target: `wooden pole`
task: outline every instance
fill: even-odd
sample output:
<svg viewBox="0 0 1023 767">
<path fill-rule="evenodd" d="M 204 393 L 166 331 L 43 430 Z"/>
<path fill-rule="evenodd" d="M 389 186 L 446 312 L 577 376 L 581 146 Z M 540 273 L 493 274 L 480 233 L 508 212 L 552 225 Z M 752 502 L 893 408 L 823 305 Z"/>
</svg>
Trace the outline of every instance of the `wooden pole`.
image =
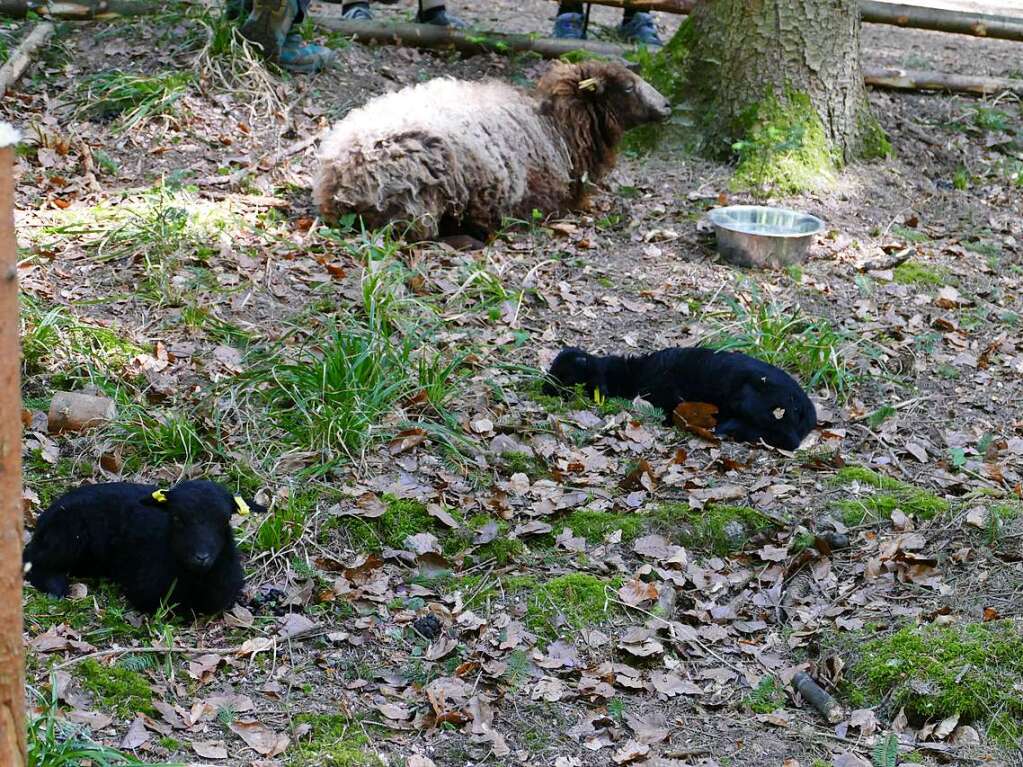
<svg viewBox="0 0 1023 767">
<path fill-rule="evenodd" d="M 556 58 L 572 51 L 583 50 L 594 54 L 612 57 L 620 57 L 631 49 L 617 44 L 596 41 L 537 38 L 526 35 L 489 32 L 465 32 L 448 27 L 441 27 L 425 24 L 411 24 L 405 23 L 385 24 L 343 20 L 337 17 L 318 14 L 314 12 L 312 16 L 316 24 L 362 43 L 395 44 L 434 49 L 453 49 L 471 55 L 492 51 L 530 51 L 538 53 L 546 58 Z"/>
<path fill-rule="evenodd" d="M 23 767 L 27 764 L 26 742 L 22 599 L 22 545 L 23 511 L 21 469 L 21 413 L 17 267 L 17 255 L 13 211 L 13 164 L 17 133 L 10 125 L 0 123 L 0 763 L 5 767 Z"/>
<path fill-rule="evenodd" d="M 161 6 L 155 3 L 143 2 L 139 0 L 52 0 L 0 0 L 0 17 L 25 18 L 29 12 L 48 19 L 73 21 L 104 20 L 126 16 L 145 15 L 159 10 Z"/>
<path fill-rule="evenodd" d="M 989 96 L 1009 92 L 1023 97 L 1023 80 L 975 76 L 968 76 L 932 71 L 910 70 L 870 66 L 866 64 L 862 67 L 866 84 L 878 87 L 905 90 L 918 90 L 939 91 Z"/>
<path fill-rule="evenodd" d="M 4 95 L 9 88 L 18 80 L 27 68 L 35 51 L 46 43 L 54 33 L 55 27 L 51 22 L 44 22 L 35 26 L 29 34 L 17 47 L 0 69 L 0 95 Z"/>
</svg>

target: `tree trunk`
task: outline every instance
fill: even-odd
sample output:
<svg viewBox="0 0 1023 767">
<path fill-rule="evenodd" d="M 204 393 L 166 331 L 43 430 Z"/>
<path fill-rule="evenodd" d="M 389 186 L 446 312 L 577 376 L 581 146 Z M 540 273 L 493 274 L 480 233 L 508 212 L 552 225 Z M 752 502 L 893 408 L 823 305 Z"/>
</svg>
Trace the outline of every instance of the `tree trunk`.
<svg viewBox="0 0 1023 767">
<path fill-rule="evenodd" d="M 741 163 L 736 176 L 740 186 L 769 186 L 780 191 L 792 191 L 817 185 L 831 176 L 838 165 L 864 154 L 887 154 L 888 145 L 869 110 L 860 62 L 860 18 L 857 0 L 701 0 L 668 45 L 645 66 L 657 86 L 666 87 L 696 131 L 696 147 L 716 157 L 737 155 Z"/>
<path fill-rule="evenodd" d="M 22 767 L 27 763 L 24 713 L 25 697 L 22 622 L 22 515 L 21 456 L 21 410 L 19 372 L 20 365 L 16 247 L 13 214 L 13 162 L 16 134 L 11 126 L 0 123 L 0 763 L 6 767 Z"/>
</svg>

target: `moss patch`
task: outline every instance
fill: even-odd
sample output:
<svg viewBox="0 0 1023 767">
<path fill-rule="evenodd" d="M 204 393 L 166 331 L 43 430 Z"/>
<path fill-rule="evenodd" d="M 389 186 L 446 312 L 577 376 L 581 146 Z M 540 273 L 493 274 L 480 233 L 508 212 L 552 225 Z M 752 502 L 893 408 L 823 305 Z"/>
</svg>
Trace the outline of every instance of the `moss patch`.
<svg viewBox="0 0 1023 767">
<path fill-rule="evenodd" d="M 617 530 L 622 530 L 622 542 L 628 542 L 637 538 L 643 530 L 646 521 L 643 516 L 636 514 L 618 514 L 583 509 L 574 511 L 552 525 L 558 533 L 564 527 L 568 527 L 575 536 L 585 538 L 590 544 L 597 544 L 603 541 L 607 535 Z"/>
<path fill-rule="evenodd" d="M 539 637 L 554 640 L 562 629 L 575 630 L 604 623 L 611 617 L 621 612 L 618 606 L 607 598 L 623 584 L 620 578 L 605 580 L 583 573 L 570 573 L 542 583 L 532 576 L 520 576 L 507 579 L 503 584 L 509 593 L 521 595 L 527 606 L 525 621 L 526 626 Z"/>
<path fill-rule="evenodd" d="M 129 718 L 140 712 L 156 717 L 156 712 L 152 705 L 153 692 L 147 679 L 138 672 L 116 666 L 105 666 L 92 659 L 81 662 L 77 669 L 77 674 L 84 689 L 91 693 L 96 704 L 115 713 L 122 718 Z"/>
<path fill-rule="evenodd" d="M 743 702 L 755 713 L 768 714 L 785 707 L 786 695 L 780 682 L 774 676 L 764 676 L 753 691 L 745 697 Z"/>
<path fill-rule="evenodd" d="M 841 513 L 846 524 L 857 525 L 867 520 L 879 520 L 888 518 L 895 509 L 900 509 L 905 513 L 920 519 L 928 519 L 947 513 L 950 508 L 949 502 L 915 486 L 859 466 L 847 466 L 836 473 L 834 480 L 836 484 L 847 485 L 857 482 L 883 491 L 863 497 L 838 501 L 835 506 Z"/>
<path fill-rule="evenodd" d="M 445 536 L 442 543 L 443 552 L 448 556 L 454 556 L 471 548 L 476 561 L 494 560 L 501 566 L 522 555 L 526 545 L 519 539 L 510 537 L 510 525 L 504 520 L 484 514 L 470 518 L 466 527 Z M 490 522 L 497 523 L 498 534 L 493 540 L 483 544 L 474 545 L 475 534 Z"/>
<path fill-rule="evenodd" d="M 904 707 L 909 716 L 919 720 L 935 720 L 958 714 L 963 722 L 985 722 L 990 736 L 1002 743 L 1015 743 L 1023 732 L 1023 698 L 1018 694 L 1023 682 L 1023 630 L 1007 621 L 944 627 L 907 627 L 887 637 L 871 641 L 862 646 L 860 657 L 850 670 L 848 691 L 853 700 L 874 703 L 890 696 L 895 708 Z"/>
<path fill-rule="evenodd" d="M 884 159 L 894 155 L 894 151 L 891 143 L 876 117 L 868 113 L 860 120 L 861 139 L 862 143 L 861 156 L 865 159 Z"/>
<path fill-rule="evenodd" d="M 922 285 L 939 286 L 950 284 L 950 276 L 947 270 L 942 267 L 925 265 L 915 261 L 907 261 L 895 268 L 893 272 L 895 282 L 908 285 Z"/>
<path fill-rule="evenodd" d="M 751 507 L 710 504 L 701 511 L 692 509 L 687 504 L 664 504 L 654 511 L 650 518 L 649 528 L 691 549 L 711 552 L 721 556 L 742 549 L 753 535 L 770 529 L 776 523 Z"/>
<path fill-rule="evenodd" d="M 322 714 L 298 714 L 294 720 L 296 726 L 306 725 L 312 727 L 307 734 L 296 740 L 295 744 L 288 752 L 285 764 L 289 767 L 383 767 L 384 763 L 377 754 L 368 748 L 368 738 L 357 722 L 345 716 Z"/>
<path fill-rule="evenodd" d="M 347 528 L 355 544 L 370 551 L 379 551 L 385 546 L 397 549 L 404 548 L 406 538 L 419 533 L 434 531 L 437 522 L 428 512 L 425 505 L 417 501 L 408 499 L 398 499 L 388 495 L 382 498 L 388 509 L 379 517 L 371 519 L 345 518 L 339 523 Z"/>
<path fill-rule="evenodd" d="M 833 183 L 839 160 L 829 142 L 823 125 L 807 94 L 791 90 L 780 96 L 769 92 L 761 102 L 747 109 L 739 119 L 739 135 L 744 137 L 732 145 L 739 161 L 731 185 L 734 190 L 749 190 L 764 194 L 792 194 Z"/>
</svg>

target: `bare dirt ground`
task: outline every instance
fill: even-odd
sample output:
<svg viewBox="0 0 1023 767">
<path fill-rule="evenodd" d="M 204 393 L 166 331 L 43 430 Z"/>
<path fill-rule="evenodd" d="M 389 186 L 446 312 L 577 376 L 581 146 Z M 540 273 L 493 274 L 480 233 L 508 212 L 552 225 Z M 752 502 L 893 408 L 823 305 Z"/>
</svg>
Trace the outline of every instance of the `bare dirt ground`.
<svg viewBox="0 0 1023 767">
<path fill-rule="evenodd" d="M 236 519 L 249 574 L 245 603 L 223 617 L 194 624 L 136 615 L 112 590 L 84 584 L 65 602 L 25 589 L 30 695 L 54 687 L 60 718 L 148 761 L 242 765 L 869 765 L 880 742 L 905 762 L 1019 764 L 1019 655 L 996 674 L 958 644 L 950 661 L 936 644 L 913 656 L 886 655 L 886 638 L 917 624 L 978 633 L 981 647 L 1021 648 L 1021 537 L 1023 317 L 1023 117 L 1018 100 L 871 92 L 871 102 L 896 151 L 892 160 L 850 167 L 830 190 L 778 201 L 820 215 L 829 227 L 802 267 L 778 273 L 744 271 L 719 262 L 702 216 L 713 205 L 750 199 L 728 191 L 729 167 L 664 151 L 624 157 L 590 212 L 511 228 L 479 254 L 400 244 L 387 235 L 327 231 L 316 219 L 308 194 L 318 132 L 373 95 L 439 75 L 505 78 L 527 86 L 546 64 L 525 56 L 472 58 L 352 45 L 338 39 L 340 66 L 313 78 L 270 76 L 224 39 L 225 25 L 199 6 L 170 5 L 157 17 L 63 28 L 2 109 L 29 137 L 18 160 L 22 287 L 25 295 L 26 525 L 60 492 L 87 479 L 215 477 L 271 506 L 270 514 Z M 812 390 L 821 424 L 796 454 L 725 442 L 718 445 L 661 425 L 641 403 L 560 403 L 538 395 L 537 373 L 565 343 L 607 353 L 726 341 L 785 366 Z M 1021 77 L 1019 44 L 866 26 L 864 61 L 966 73 Z M 45 413 L 52 391 L 92 387 L 117 399 L 118 421 L 84 436 L 47 434 Z M 545 33 L 554 4 L 536 0 L 453 8 L 478 27 Z M 846 714 L 830 725 L 787 686 L 802 668 L 832 689 Z M 322 362 L 360 355 L 377 362 L 346 378 Z M 967 711 L 956 693 L 998 690 Z M 865 677 L 894 669 L 894 682 L 874 689 Z M 617 14 L 602 7 L 593 17 L 609 33 Z M 381 18 L 408 16 L 407 6 L 380 7 Z M 127 125 L 134 104 L 149 110 Z"/>
</svg>

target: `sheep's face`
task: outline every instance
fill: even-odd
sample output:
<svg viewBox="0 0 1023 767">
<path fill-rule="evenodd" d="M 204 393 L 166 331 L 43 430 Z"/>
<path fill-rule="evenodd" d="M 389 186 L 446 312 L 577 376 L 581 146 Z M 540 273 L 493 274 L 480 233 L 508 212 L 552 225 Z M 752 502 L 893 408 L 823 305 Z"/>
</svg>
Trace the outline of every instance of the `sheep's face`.
<svg viewBox="0 0 1023 767">
<path fill-rule="evenodd" d="M 671 105 L 667 98 L 639 76 L 621 66 L 612 72 L 605 87 L 606 98 L 613 107 L 623 128 L 627 130 L 644 124 L 666 120 L 671 115 Z"/>
<path fill-rule="evenodd" d="M 543 387 L 544 393 L 552 396 L 558 394 L 560 389 L 570 389 L 579 384 L 583 384 L 588 391 L 601 387 L 601 376 L 599 367 L 594 356 L 580 349 L 573 347 L 567 347 L 560 352 L 552 363 Z"/>
<path fill-rule="evenodd" d="M 169 542 L 174 559 L 186 570 L 199 574 L 206 572 L 212 567 L 232 537 L 230 522 L 231 516 L 238 508 L 237 502 L 227 490 L 213 482 L 203 481 L 186 481 L 162 493 L 165 500 L 157 500 L 155 504 L 165 509 L 169 517 Z"/>
</svg>

